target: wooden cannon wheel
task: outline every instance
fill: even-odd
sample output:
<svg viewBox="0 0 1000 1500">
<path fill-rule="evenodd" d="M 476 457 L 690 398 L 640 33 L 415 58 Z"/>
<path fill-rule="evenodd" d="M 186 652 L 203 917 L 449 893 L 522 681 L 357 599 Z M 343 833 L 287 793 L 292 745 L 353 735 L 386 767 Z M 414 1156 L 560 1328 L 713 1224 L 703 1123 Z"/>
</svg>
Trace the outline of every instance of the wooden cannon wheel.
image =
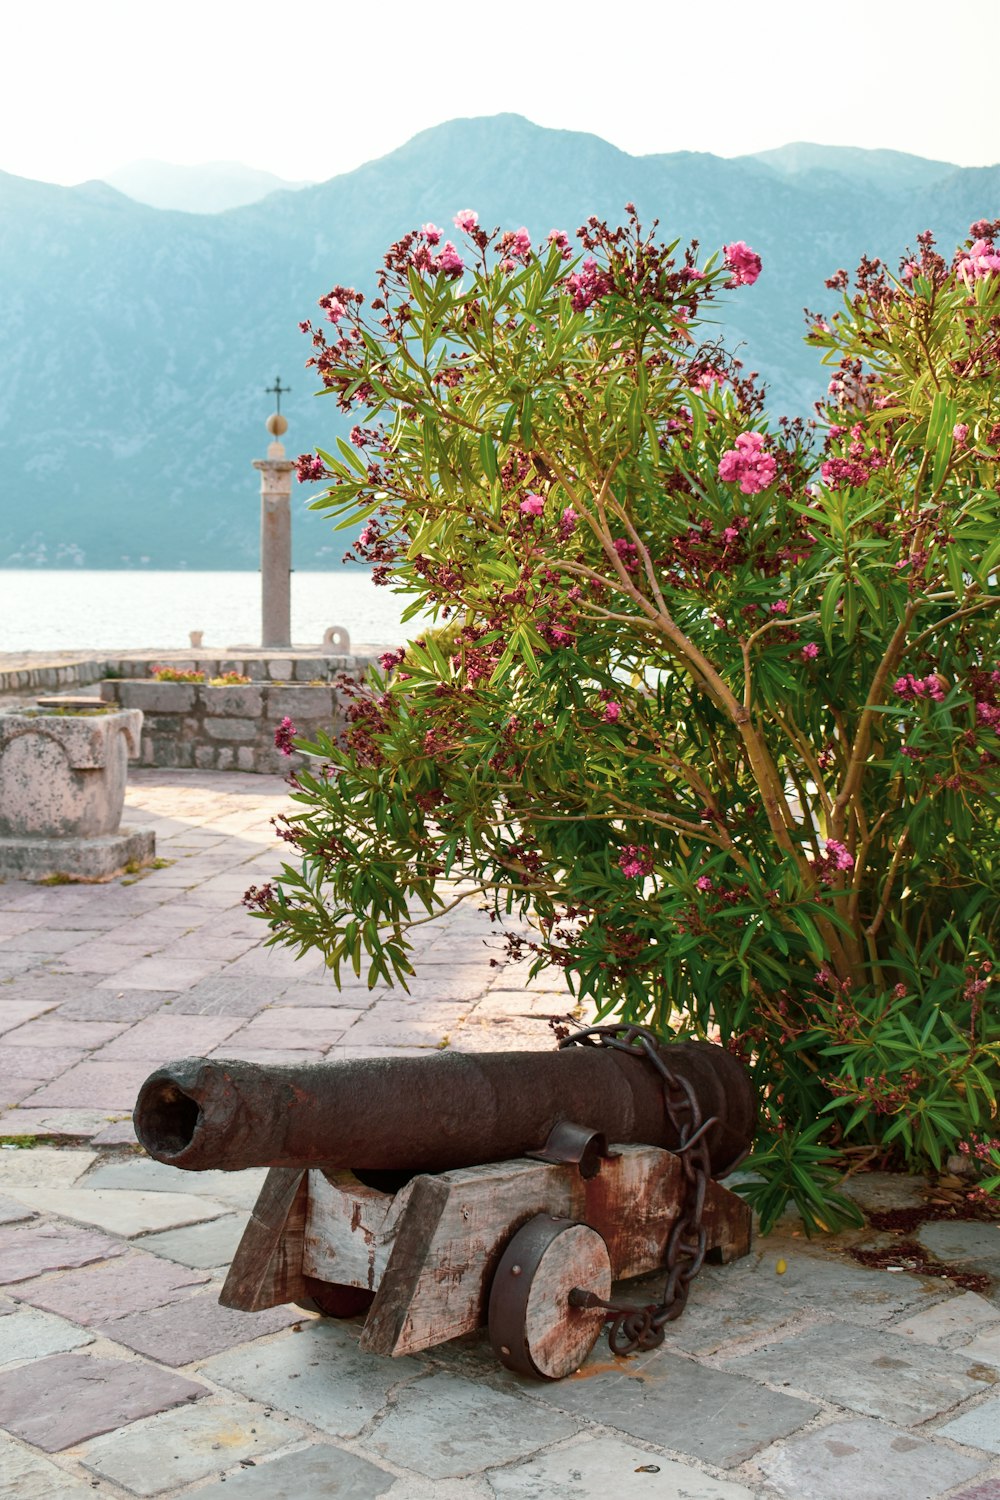
<svg viewBox="0 0 1000 1500">
<path fill-rule="evenodd" d="M 603 1237 L 588 1225 L 539 1213 L 514 1234 L 500 1261 L 490 1291 L 488 1326 L 492 1345 L 502 1363 L 511 1370 L 537 1378 L 557 1380 L 577 1370 L 596 1342 L 606 1317 L 602 1309 L 571 1307 L 568 1294 L 578 1286 L 606 1299 L 611 1295 L 611 1259 Z"/>
</svg>

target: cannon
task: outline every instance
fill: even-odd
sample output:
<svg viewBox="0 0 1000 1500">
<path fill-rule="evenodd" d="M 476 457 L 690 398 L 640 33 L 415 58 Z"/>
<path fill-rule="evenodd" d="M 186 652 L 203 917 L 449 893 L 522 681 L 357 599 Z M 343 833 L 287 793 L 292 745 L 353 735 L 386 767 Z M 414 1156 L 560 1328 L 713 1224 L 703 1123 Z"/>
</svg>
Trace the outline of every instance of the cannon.
<svg viewBox="0 0 1000 1500">
<path fill-rule="evenodd" d="M 537 1378 L 558 1379 L 579 1367 L 607 1322 L 613 1352 L 655 1347 L 686 1301 L 688 1288 L 706 1256 L 724 1264 L 749 1251 L 751 1216 L 746 1204 L 717 1181 L 747 1155 L 756 1129 L 756 1104 L 747 1071 L 726 1050 L 708 1043 L 660 1043 L 644 1028 L 591 1027 L 547 1051 L 411 1056 L 270 1067 L 222 1059 L 185 1059 L 158 1069 L 143 1083 L 133 1117 L 139 1142 L 158 1161 L 192 1170 L 271 1167 L 219 1298 L 223 1305 L 252 1312 L 292 1300 L 338 1318 L 366 1313 L 360 1348 L 389 1356 L 412 1353 L 487 1325 L 496 1354 L 509 1369 Z M 612 1284 L 663 1268 L 667 1279 L 662 1302 L 639 1307 L 611 1300 Z"/>
</svg>

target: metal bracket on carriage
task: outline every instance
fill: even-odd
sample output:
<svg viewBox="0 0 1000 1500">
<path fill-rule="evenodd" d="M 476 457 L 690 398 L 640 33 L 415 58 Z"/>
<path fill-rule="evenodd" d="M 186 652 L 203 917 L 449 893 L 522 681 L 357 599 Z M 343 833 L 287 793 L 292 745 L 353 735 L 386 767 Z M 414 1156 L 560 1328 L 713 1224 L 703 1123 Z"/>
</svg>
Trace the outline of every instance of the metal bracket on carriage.
<svg viewBox="0 0 1000 1500">
<path fill-rule="evenodd" d="M 581 1178 L 590 1179 L 597 1175 L 602 1160 L 613 1160 L 622 1153 L 609 1149 L 605 1132 L 597 1131 L 568 1120 L 560 1120 L 552 1127 L 544 1147 L 539 1150 L 525 1153 L 529 1158 L 559 1165 L 577 1165 Z"/>
</svg>

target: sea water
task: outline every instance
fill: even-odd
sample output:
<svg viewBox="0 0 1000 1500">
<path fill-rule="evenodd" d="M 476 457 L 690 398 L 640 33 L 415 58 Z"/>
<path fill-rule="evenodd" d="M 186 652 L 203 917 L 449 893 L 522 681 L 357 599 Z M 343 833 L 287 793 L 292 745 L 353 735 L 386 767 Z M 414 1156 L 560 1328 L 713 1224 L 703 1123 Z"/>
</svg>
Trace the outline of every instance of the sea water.
<svg viewBox="0 0 1000 1500">
<path fill-rule="evenodd" d="M 40 651 L 187 649 L 190 631 L 203 631 L 203 650 L 227 650 L 230 646 L 259 644 L 261 636 L 260 574 L 256 572 L 122 571 L 28 569 L 0 571 L 0 654 Z M 385 587 L 374 586 L 368 569 L 346 569 L 323 572 L 293 572 L 291 587 L 292 642 L 296 646 L 317 646 L 328 626 L 346 627 L 353 644 L 398 645 L 419 631 L 421 619 L 402 625 L 399 619 L 409 600 Z"/>
</svg>

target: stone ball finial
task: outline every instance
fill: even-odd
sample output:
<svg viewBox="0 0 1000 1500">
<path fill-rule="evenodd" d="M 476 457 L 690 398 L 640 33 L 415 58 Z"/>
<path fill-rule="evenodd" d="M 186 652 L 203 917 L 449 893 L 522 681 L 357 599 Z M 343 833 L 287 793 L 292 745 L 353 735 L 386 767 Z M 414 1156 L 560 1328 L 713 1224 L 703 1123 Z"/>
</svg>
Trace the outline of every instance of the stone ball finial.
<svg viewBox="0 0 1000 1500">
<path fill-rule="evenodd" d="M 288 428 L 288 422 L 286 417 L 279 413 L 274 413 L 267 419 L 266 428 L 271 435 L 277 438 L 284 434 Z"/>
</svg>

